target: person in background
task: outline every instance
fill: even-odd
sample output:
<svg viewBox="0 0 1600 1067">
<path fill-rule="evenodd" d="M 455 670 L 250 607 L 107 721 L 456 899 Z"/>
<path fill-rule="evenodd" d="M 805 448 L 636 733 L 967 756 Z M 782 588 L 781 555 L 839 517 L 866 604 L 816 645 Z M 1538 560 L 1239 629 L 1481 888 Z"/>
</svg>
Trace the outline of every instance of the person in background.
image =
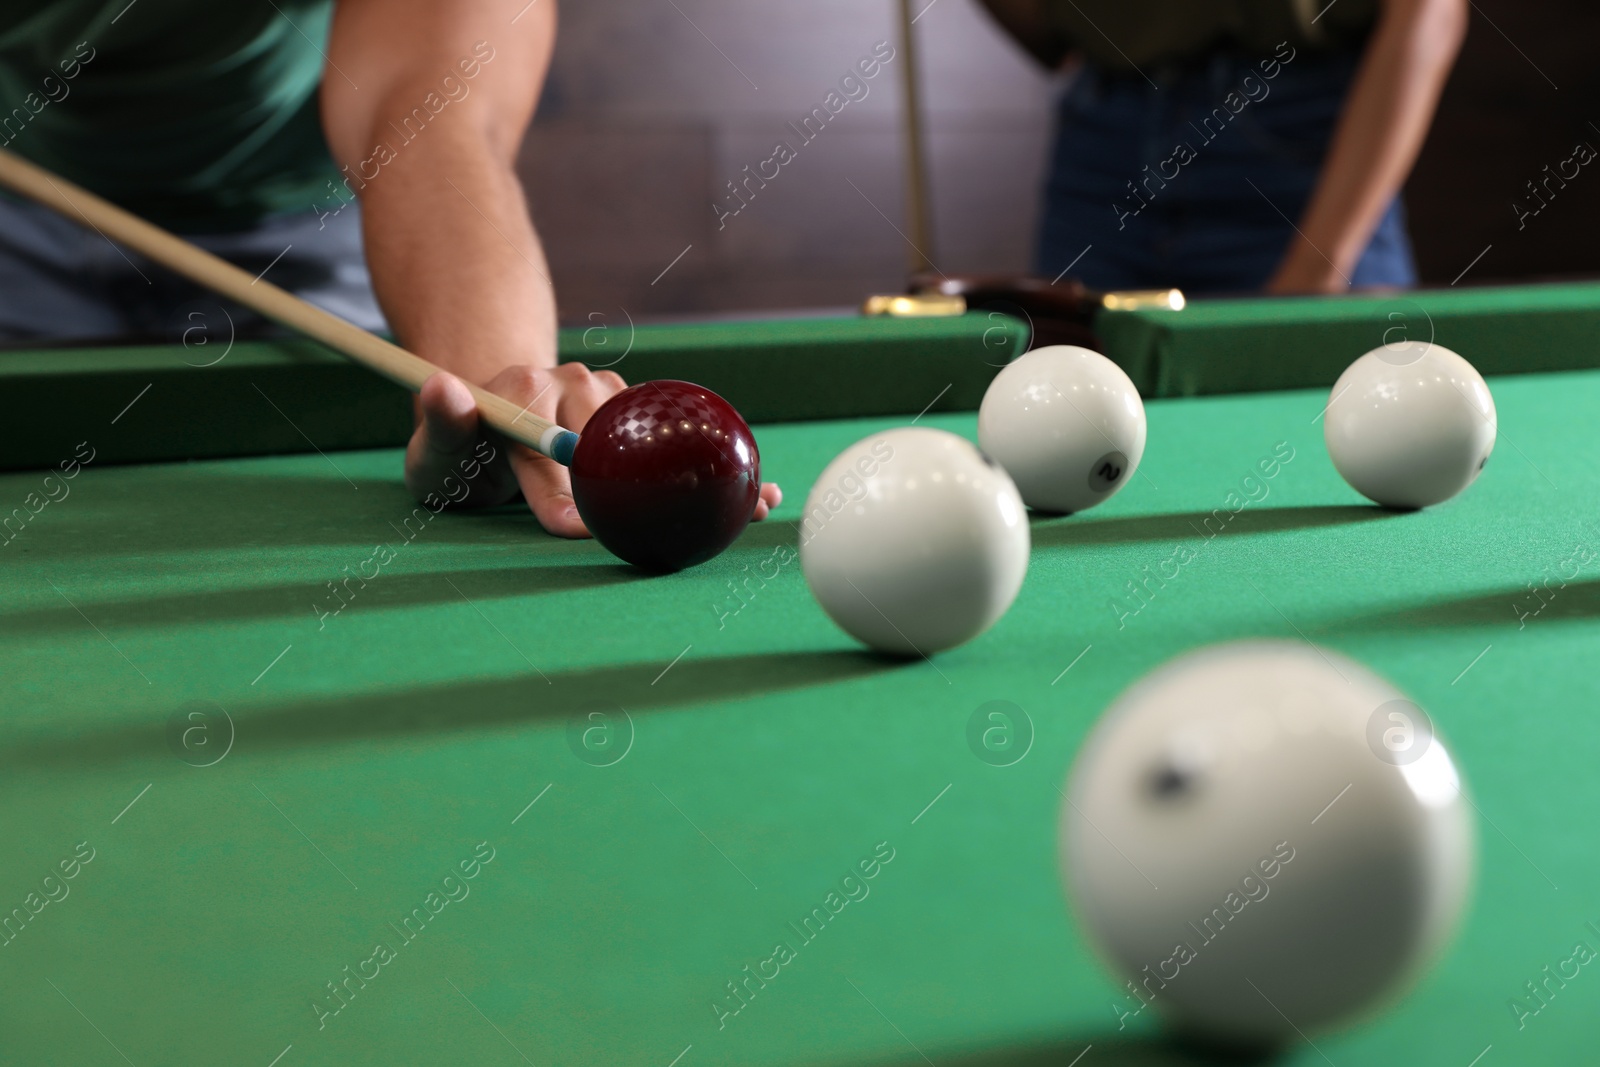
<svg viewBox="0 0 1600 1067">
<path fill-rule="evenodd" d="M 391 328 L 401 344 L 447 371 L 424 384 L 405 465 L 406 484 L 419 499 L 439 488 L 486 436 L 465 378 L 576 431 L 624 382 L 616 374 L 558 362 L 553 286 L 515 167 L 516 154 L 541 92 L 556 32 L 554 0 L 285 0 L 237 5 L 205 0 L 0 0 L 0 145 L 367 329 Z M 0 343 L 182 335 L 198 307 L 219 307 L 207 293 L 49 210 L 0 195 Z M 568 537 L 588 534 L 573 503 L 567 469 L 527 449 L 497 440 L 496 456 L 463 506 L 492 506 L 522 495 L 547 531 Z M 242 336 L 266 325 L 240 307 L 227 311 Z M 775 486 L 765 485 L 756 518 L 780 499 Z M 203 322 L 207 329 L 228 330 L 220 315 Z"/>
<path fill-rule="evenodd" d="M 1419 152 L 1466 30 L 1468 0 L 981 0 L 1001 26 L 1046 69 L 1070 71 L 1071 79 L 1059 103 L 1035 266 L 1047 278 L 1069 271 L 1093 289 L 1182 288 L 1189 292 L 1332 293 L 1354 288 L 1414 286 L 1416 272 L 1398 194 Z"/>
</svg>

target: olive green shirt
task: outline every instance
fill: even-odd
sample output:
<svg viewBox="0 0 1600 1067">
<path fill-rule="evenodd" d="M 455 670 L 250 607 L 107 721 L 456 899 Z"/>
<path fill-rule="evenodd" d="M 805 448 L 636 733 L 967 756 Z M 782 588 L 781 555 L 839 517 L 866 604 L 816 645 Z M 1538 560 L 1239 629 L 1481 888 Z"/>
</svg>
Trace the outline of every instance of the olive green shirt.
<svg viewBox="0 0 1600 1067">
<path fill-rule="evenodd" d="M 156 222 L 190 232 L 243 228 L 269 214 L 308 210 L 329 196 L 328 181 L 338 178 L 321 131 L 317 103 L 333 0 L 134 0 L 0 0 L 0 144 Z"/>
<path fill-rule="evenodd" d="M 1130 71 L 1191 60 L 1223 47 L 1268 57 L 1280 43 L 1307 49 L 1348 47 L 1362 40 L 1377 18 L 1379 0 L 1270 0 L 1045 0 L 1046 8 L 1058 31 L 1092 63 L 1106 70 Z"/>
</svg>

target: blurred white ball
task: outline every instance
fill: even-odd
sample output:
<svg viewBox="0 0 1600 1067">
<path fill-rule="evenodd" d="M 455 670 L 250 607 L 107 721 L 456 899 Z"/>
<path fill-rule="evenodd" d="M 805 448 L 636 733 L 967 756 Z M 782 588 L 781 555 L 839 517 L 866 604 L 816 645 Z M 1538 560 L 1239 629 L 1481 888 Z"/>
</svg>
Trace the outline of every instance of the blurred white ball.
<svg viewBox="0 0 1600 1067">
<path fill-rule="evenodd" d="M 1061 823 L 1063 875 L 1090 940 L 1115 971 L 1133 983 L 1129 1011 L 1145 1000 L 1182 1030 L 1237 1044 L 1273 1044 L 1350 1019 L 1398 995 L 1440 949 L 1461 918 L 1474 864 L 1474 827 L 1454 764 L 1422 712 L 1389 684 L 1348 658 L 1287 642 L 1241 642 L 1193 652 L 1161 667 L 1124 693 L 1095 726 L 1072 767 Z"/>
</svg>

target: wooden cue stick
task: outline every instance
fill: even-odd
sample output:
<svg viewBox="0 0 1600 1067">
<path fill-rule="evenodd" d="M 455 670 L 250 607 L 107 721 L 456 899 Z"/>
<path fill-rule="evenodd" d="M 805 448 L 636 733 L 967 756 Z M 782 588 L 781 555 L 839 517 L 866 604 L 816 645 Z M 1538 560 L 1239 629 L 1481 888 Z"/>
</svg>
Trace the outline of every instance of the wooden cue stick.
<svg viewBox="0 0 1600 1067">
<path fill-rule="evenodd" d="M 907 165 L 907 217 L 911 234 L 910 273 L 935 269 L 931 259 L 932 229 L 930 221 L 924 151 L 920 85 L 917 60 L 918 55 L 910 0 L 898 0 L 903 57 L 902 74 L 904 105 L 902 114 Z"/>
<path fill-rule="evenodd" d="M 416 393 L 439 368 L 435 365 L 248 272 L 13 154 L 0 148 L 0 185 L 99 231 L 105 237 L 138 252 L 181 275 L 276 322 L 316 340 Z M 564 464 L 569 464 L 578 435 L 470 383 L 465 383 L 474 397 L 481 418 L 500 433 Z"/>
</svg>

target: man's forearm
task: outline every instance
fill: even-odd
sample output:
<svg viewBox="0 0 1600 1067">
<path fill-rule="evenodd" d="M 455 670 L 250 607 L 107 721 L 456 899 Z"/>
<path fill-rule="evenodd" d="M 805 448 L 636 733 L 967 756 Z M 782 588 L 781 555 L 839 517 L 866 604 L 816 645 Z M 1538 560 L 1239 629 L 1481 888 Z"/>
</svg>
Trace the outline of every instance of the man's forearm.
<svg viewBox="0 0 1600 1067">
<path fill-rule="evenodd" d="M 1303 237 L 1295 239 L 1280 274 L 1296 274 L 1303 278 L 1331 270 L 1334 283 L 1350 276 L 1378 222 L 1414 164 L 1465 31 L 1465 5 L 1454 0 L 1405 0 L 1389 4 L 1372 36 L 1349 93 L 1310 203 L 1299 222 Z"/>
<path fill-rule="evenodd" d="M 403 146 L 361 192 L 366 249 L 378 298 L 399 340 L 417 354 L 473 382 L 483 383 L 512 362 L 552 367 L 556 362 L 555 303 L 548 268 L 527 210 L 525 195 L 510 165 L 470 121 L 452 124 L 447 110 L 413 142 Z"/>
<path fill-rule="evenodd" d="M 483 383 L 509 365 L 555 365 L 554 301 L 546 267 L 514 169 L 516 154 L 534 110 L 553 46 L 556 17 L 553 1 L 499 0 L 339 0 L 335 7 L 320 105 L 324 131 L 335 159 L 358 178 L 367 258 L 380 304 L 403 345 L 471 382 Z"/>
</svg>

